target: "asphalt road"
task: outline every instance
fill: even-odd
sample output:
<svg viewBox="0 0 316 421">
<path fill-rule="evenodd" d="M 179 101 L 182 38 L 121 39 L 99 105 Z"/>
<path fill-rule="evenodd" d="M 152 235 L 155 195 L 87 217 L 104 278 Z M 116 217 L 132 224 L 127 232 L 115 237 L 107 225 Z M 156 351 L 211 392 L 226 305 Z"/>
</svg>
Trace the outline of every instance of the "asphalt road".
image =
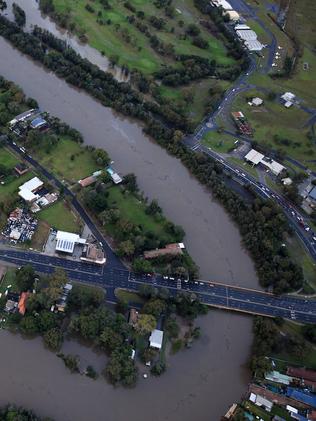
<svg viewBox="0 0 316 421">
<path fill-rule="evenodd" d="M 37 272 L 50 274 L 57 268 L 63 268 L 71 280 L 102 286 L 107 292 L 107 301 L 117 301 L 114 292 L 115 288 L 123 288 L 137 291 L 142 284 L 148 284 L 153 286 L 167 288 L 173 296 L 181 291 L 195 294 L 201 302 L 215 307 L 247 313 L 275 317 L 280 317 L 306 323 L 316 323 L 316 300 L 301 299 L 294 296 L 276 296 L 272 294 L 221 284 L 211 281 L 192 281 L 169 278 L 160 275 L 138 274 L 131 272 L 124 268 L 119 268 L 107 265 L 102 267 L 62 258 L 48 256 L 41 253 L 8 249 L 0 249 L 0 260 L 20 266 L 31 264 Z"/>
</svg>

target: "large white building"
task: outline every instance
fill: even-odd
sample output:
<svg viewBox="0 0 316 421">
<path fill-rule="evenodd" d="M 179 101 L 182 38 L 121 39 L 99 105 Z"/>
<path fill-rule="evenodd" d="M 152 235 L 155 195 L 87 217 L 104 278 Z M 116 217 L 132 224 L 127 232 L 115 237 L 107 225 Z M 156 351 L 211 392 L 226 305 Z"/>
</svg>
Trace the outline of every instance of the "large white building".
<svg viewBox="0 0 316 421">
<path fill-rule="evenodd" d="M 72 254 L 74 250 L 75 244 L 85 244 L 86 240 L 81 238 L 78 234 L 71 233 L 62 231 L 57 231 L 56 238 L 56 245 L 55 250 L 61 252 Z"/>
<path fill-rule="evenodd" d="M 27 202 L 30 203 L 34 201 L 39 197 L 36 193 L 44 184 L 38 177 L 34 177 L 19 187 L 19 193 L 18 193 L 21 198 Z"/>
<path fill-rule="evenodd" d="M 212 0 L 211 3 L 213 6 L 217 7 L 221 7 L 224 9 L 222 10 L 228 11 L 233 10 L 233 9 L 229 2 L 225 0 Z"/>
<path fill-rule="evenodd" d="M 150 347 L 158 349 L 160 349 L 162 348 L 163 336 L 163 331 L 156 329 L 152 331 L 152 332 L 149 339 L 150 345 Z"/>
<path fill-rule="evenodd" d="M 261 164 L 271 171 L 274 175 L 278 176 L 282 171 L 286 169 L 287 168 L 272 159 L 264 156 L 264 155 L 252 148 L 244 158 L 247 161 L 255 166 L 259 164 Z"/>
</svg>

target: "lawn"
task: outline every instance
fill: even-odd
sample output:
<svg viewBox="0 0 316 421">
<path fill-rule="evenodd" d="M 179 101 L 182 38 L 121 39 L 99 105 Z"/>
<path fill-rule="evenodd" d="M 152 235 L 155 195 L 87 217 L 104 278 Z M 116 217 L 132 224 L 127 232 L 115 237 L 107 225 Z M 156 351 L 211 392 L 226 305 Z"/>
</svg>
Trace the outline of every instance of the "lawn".
<svg viewBox="0 0 316 421">
<path fill-rule="evenodd" d="M 314 346 L 310 342 L 306 341 L 301 331 L 301 325 L 294 323 L 290 321 L 285 321 L 280 329 L 284 333 L 293 336 L 297 337 L 298 340 L 304 342 L 306 346 L 306 350 L 304 355 L 296 355 L 290 354 L 285 351 L 280 353 L 271 355 L 272 358 L 277 358 L 281 360 L 285 360 L 291 364 L 298 366 L 303 366 L 316 370 L 316 350 Z"/>
<path fill-rule="evenodd" d="M 78 218 L 77 217 L 64 201 L 59 201 L 53 204 L 52 205 L 36 214 L 37 218 L 48 223 L 52 227 L 59 230 L 72 232 L 79 233 L 81 229 Z"/>
<path fill-rule="evenodd" d="M 168 55 L 160 56 L 151 48 L 148 38 L 126 19 L 134 13 L 124 7 L 123 1 L 109 0 L 110 7 L 109 11 L 102 7 L 100 1 L 94 1 L 91 5 L 95 12 L 90 12 L 85 8 L 86 0 L 53 0 L 56 10 L 67 15 L 68 21 L 75 24 L 77 34 L 85 33 L 88 39 L 88 43 L 108 57 L 115 55 L 119 56 L 119 65 L 126 65 L 131 69 L 137 69 L 146 74 L 151 74 L 160 68 L 161 64 L 171 64 L 172 60 Z M 229 65 L 233 62 L 231 58 L 227 57 L 224 45 L 221 41 L 210 35 L 205 28 L 200 25 L 201 35 L 209 41 L 209 48 L 202 50 L 191 44 L 189 37 L 185 40 L 179 39 L 179 35 L 183 34 L 185 28 L 188 24 L 198 22 L 201 16 L 190 0 L 185 5 L 181 0 L 177 7 L 183 12 L 172 18 L 166 16 L 163 9 L 156 8 L 153 3 L 143 0 L 132 0 L 128 2 L 138 11 L 142 11 L 146 14 L 142 22 L 148 26 L 150 32 L 154 34 L 162 41 L 173 46 L 177 54 L 192 54 L 215 59 L 220 63 Z M 164 19 L 166 24 L 164 29 L 158 30 L 152 27 L 148 20 L 150 16 Z M 184 23 L 184 27 L 180 26 L 177 21 L 181 19 Z"/>
<path fill-rule="evenodd" d="M 35 151 L 34 154 L 39 161 L 43 166 L 48 168 L 55 173 L 58 177 L 68 181 L 72 184 L 85 177 L 90 175 L 96 170 L 100 169 L 92 156 L 92 153 L 79 144 L 67 138 L 62 137 L 54 148 L 49 154 L 42 150 Z"/>
<path fill-rule="evenodd" d="M 9 177 L 7 182 L 4 185 L 0 185 L 0 202 L 9 200 L 16 197 L 17 200 L 18 196 L 17 194 L 19 186 L 35 176 L 35 174 L 31 172 L 29 172 L 20 177 L 16 176 Z"/>
<path fill-rule="evenodd" d="M 316 265 L 311 257 L 309 253 L 308 254 L 300 241 L 296 236 L 291 236 L 287 242 L 288 246 L 288 250 L 292 259 L 303 268 L 304 278 L 311 286 L 316 292 Z"/>
<path fill-rule="evenodd" d="M 11 285 L 10 289 L 11 291 L 15 291 L 15 269 L 8 269 L 3 278 L 0 285 L 0 293 L 3 294 L 6 290 L 9 284 L 10 285 Z"/>
<path fill-rule="evenodd" d="M 311 116 L 297 107 L 293 106 L 288 110 L 276 100 L 272 101 L 268 100 L 267 96 L 255 91 L 249 91 L 239 96 L 235 101 L 233 105 L 233 110 L 238 110 L 242 111 L 254 130 L 254 140 L 266 147 L 270 149 L 283 151 L 287 155 L 298 160 L 312 169 L 316 169 L 315 162 L 311 162 L 316 158 L 316 150 L 315 143 L 307 137 L 308 129 L 304 126 Z M 264 104 L 259 107 L 250 106 L 247 102 L 247 97 L 258 96 L 264 100 Z M 278 140 L 275 136 L 279 136 Z"/>
<path fill-rule="evenodd" d="M 47 240 L 49 234 L 50 228 L 49 224 L 45 221 L 41 220 L 40 219 L 36 230 L 32 238 L 31 242 L 31 246 L 34 250 L 41 251 L 43 250 L 43 246 L 44 246 Z"/>
<path fill-rule="evenodd" d="M 134 292 L 122 289 L 116 289 L 115 292 L 116 297 L 121 300 L 130 303 L 135 303 L 143 305 L 144 303 L 144 299 Z"/>
<path fill-rule="evenodd" d="M 0 165 L 5 167 L 7 169 L 14 169 L 14 168 L 19 161 L 13 153 L 12 153 L 7 149 L 3 147 L 0 147 Z"/>
<path fill-rule="evenodd" d="M 108 189 L 109 196 L 108 197 L 108 201 L 109 207 L 117 207 L 120 211 L 121 218 L 129 221 L 137 226 L 141 226 L 144 231 L 149 231 L 155 233 L 158 237 L 163 238 L 168 242 L 173 242 L 174 238 L 165 231 L 163 224 L 164 220 L 157 219 L 153 216 L 145 214 L 146 207 L 144 203 L 136 198 L 133 194 L 125 193 L 117 186 L 113 186 Z M 115 232 L 118 229 L 116 225 L 111 225 L 109 224 L 105 227 L 111 236 L 116 237 Z"/>
<path fill-rule="evenodd" d="M 223 133 L 219 133 L 216 131 L 208 131 L 210 132 L 206 132 L 202 139 L 202 143 L 206 146 L 219 153 L 228 153 L 232 151 L 235 147 L 235 143 L 236 139 L 231 136 L 228 135 Z"/>
</svg>

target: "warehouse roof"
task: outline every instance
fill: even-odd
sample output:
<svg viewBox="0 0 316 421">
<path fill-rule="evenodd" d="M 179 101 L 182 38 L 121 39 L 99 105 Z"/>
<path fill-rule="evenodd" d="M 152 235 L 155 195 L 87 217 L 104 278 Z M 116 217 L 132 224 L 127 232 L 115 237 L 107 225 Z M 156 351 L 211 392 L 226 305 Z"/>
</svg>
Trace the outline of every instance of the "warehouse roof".
<svg viewBox="0 0 316 421">
<path fill-rule="evenodd" d="M 73 253 L 74 248 L 76 243 L 80 243 L 83 244 L 87 241 L 85 239 L 81 239 L 79 235 L 77 234 L 61 231 L 57 231 L 56 240 L 57 240 L 56 249 L 58 251 L 64 252 L 67 253 Z"/>
<path fill-rule="evenodd" d="M 21 190 L 28 190 L 32 192 L 35 190 L 36 190 L 44 184 L 38 177 L 35 177 L 25 183 L 18 188 Z"/>
<path fill-rule="evenodd" d="M 242 39 L 246 41 L 252 41 L 257 40 L 257 35 L 254 31 L 250 30 L 237 30 L 236 32 L 238 36 Z"/>
<path fill-rule="evenodd" d="M 245 157 L 246 160 L 251 162 L 255 165 L 259 164 L 263 159 L 264 157 L 264 155 L 254 149 L 251 149 Z"/>
<path fill-rule="evenodd" d="M 39 196 L 35 194 L 31 191 L 27 189 L 21 189 L 18 193 L 18 194 L 21 198 L 27 202 L 31 202 L 37 199 L 38 197 Z"/>
<path fill-rule="evenodd" d="M 156 329 L 152 331 L 152 332 L 149 339 L 151 347 L 161 349 L 162 345 L 163 337 L 163 331 Z"/>
<path fill-rule="evenodd" d="M 248 40 L 244 42 L 249 51 L 260 51 L 265 47 L 257 40 Z"/>
</svg>

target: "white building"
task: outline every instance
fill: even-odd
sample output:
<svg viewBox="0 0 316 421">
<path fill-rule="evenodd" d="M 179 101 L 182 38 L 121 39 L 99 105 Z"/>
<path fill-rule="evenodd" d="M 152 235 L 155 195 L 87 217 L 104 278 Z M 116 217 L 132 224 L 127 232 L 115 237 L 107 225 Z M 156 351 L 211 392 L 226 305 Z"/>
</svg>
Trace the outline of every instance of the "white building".
<svg viewBox="0 0 316 421">
<path fill-rule="evenodd" d="M 57 243 L 56 244 L 55 250 L 61 252 L 72 254 L 74 250 L 75 244 L 85 244 L 86 240 L 81 238 L 78 234 L 71 233 L 62 231 L 57 231 L 56 238 Z"/>
<path fill-rule="evenodd" d="M 163 340 L 163 331 L 156 329 L 152 331 L 152 332 L 149 339 L 150 345 L 150 347 L 158 349 L 161 349 Z"/>
<path fill-rule="evenodd" d="M 233 10 L 233 9 L 229 2 L 225 0 L 212 0 L 211 3 L 213 6 L 217 7 L 221 7 L 226 11 Z"/>
<path fill-rule="evenodd" d="M 257 97 L 256 97 L 254 98 L 253 98 L 251 103 L 255 106 L 259 106 L 263 104 L 263 100 L 261 98 Z"/>
<path fill-rule="evenodd" d="M 44 184 L 38 177 L 34 177 L 19 187 L 19 193 L 18 193 L 21 198 L 27 202 L 32 202 L 36 200 L 39 196 L 35 194 Z"/>
<path fill-rule="evenodd" d="M 253 165 L 257 165 L 261 162 L 264 157 L 264 155 L 254 149 L 251 149 L 245 157 L 245 160 L 253 164 Z"/>
<path fill-rule="evenodd" d="M 240 18 L 240 17 L 239 13 L 234 10 L 231 10 L 224 12 L 225 15 L 229 17 L 230 21 L 237 22 Z"/>
<path fill-rule="evenodd" d="M 244 157 L 246 161 L 253 164 L 255 166 L 259 164 L 261 164 L 271 171 L 274 175 L 278 176 L 282 171 L 286 169 L 287 168 L 272 159 L 266 157 L 262 154 L 254 149 L 251 149 L 245 157 Z"/>
<path fill-rule="evenodd" d="M 281 98 L 284 102 L 284 106 L 287 108 L 289 108 L 294 104 L 296 96 L 293 93 L 289 92 L 285 92 L 281 97 Z"/>
<path fill-rule="evenodd" d="M 245 41 L 253 41 L 257 40 L 257 35 L 253 30 L 249 29 L 245 30 L 236 30 L 236 32 L 239 38 Z"/>
<path fill-rule="evenodd" d="M 250 41 L 245 41 L 245 45 L 249 51 L 260 51 L 264 48 L 263 44 L 262 44 L 257 40 L 248 40 Z"/>
</svg>

